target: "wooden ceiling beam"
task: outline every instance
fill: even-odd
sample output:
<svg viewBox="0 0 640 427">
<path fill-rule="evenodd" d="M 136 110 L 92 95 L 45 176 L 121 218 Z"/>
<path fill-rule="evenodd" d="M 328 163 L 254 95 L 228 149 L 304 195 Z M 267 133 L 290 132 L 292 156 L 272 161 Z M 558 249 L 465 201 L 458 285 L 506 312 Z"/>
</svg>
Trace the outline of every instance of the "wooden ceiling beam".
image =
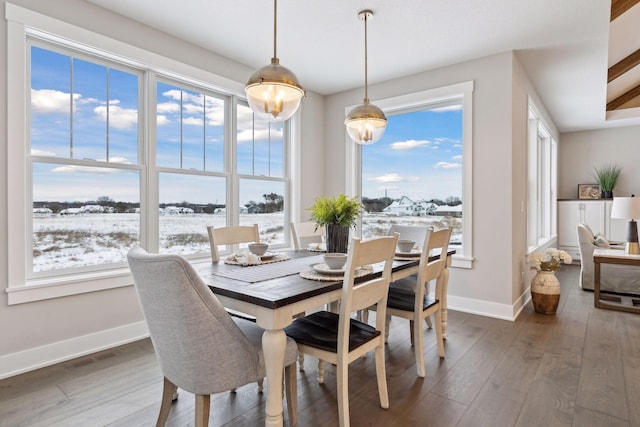
<svg viewBox="0 0 640 427">
<path fill-rule="evenodd" d="M 640 96 L 640 84 L 626 92 L 608 103 L 606 108 L 608 112 L 609 111 L 615 110 L 635 98 Z"/>
<path fill-rule="evenodd" d="M 614 20 L 635 5 L 640 2 L 640 0 L 611 0 L 611 12 L 610 21 Z"/>
<path fill-rule="evenodd" d="M 612 66 L 608 70 L 608 83 L 609 83 L 631 69 L 640 64 L 640 48 L 634 52 Z"/>
</svg>

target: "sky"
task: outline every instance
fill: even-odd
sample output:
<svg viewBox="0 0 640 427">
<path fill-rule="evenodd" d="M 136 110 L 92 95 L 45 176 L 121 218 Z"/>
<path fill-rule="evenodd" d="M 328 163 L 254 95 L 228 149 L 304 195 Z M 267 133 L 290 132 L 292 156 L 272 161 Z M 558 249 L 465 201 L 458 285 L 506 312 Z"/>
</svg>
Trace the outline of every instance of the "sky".
<svg viewBox="0 0 640 427">
<path fill-rule="evenodd" d="M 362 181 L 362 192 L 364 197 L 377 198 L 387 196 L 394 199 L 406 196 L 414 200 L 429 200 L 433 198 L 444 200 L 449 197 L 462 198 L 462 108 L 461 103 L 437 109 L 425 110 L 388 116 L 388 125 L 382 138 L 374 144 L 363 146 L 362 153 L 363 176 Z"/>
<path fill-rule="evenodd" d="M 137 142 L 141 128 L 138 122 L 138 75 L 134 70 L 116 69 L 33 46 L 31 50 L 31 153 L 54 159 L 59 158 L 62 163 L 36 162 L 33 167 L 34 201 L 86 201 L 105 196 L 117 201 L 139 202 L 141 174 L 140 170 L 71 165 L 65 165 L 64 160 L 69 158 L 132 165 L 141 163 Z M 414 199 L 461 197 L 461 148 L 462 112 L 460 105 L 438 109 L 391 116 L 384 137 L 375 144 L 363 147 L 363 196 L 371 198 L 407 196 Z M 196 173 L 201 171 L 224 173 L 224 98 L 178 87 L 170 82 L 159 82 L 157 86 L 157 144 L 156 157 L 158 166 Z M 248 106 L 237 105 L 237 165 L 239 173 L 254 177 L 281 177 L 283 173 L 283 125 L 255 117 Z M 225 200 L 224 178 L 219 176 L 183 175 L 166 171 L 160 173 L 160 203 L 182 202 L 223 204 Z M 285 194 L 284 183 L 266 180 L 240 179 L 240 205 L 250 201 L 261 202 L 265 193 Z"/>
</svg>

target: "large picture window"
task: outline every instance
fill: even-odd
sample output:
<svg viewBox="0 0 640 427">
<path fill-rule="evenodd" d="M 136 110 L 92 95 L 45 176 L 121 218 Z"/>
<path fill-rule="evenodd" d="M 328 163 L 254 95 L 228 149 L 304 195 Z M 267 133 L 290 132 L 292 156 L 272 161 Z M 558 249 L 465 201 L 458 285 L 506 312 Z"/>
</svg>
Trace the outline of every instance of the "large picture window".
<svg viewBox="0 0 640 427">
<path fill-rule="evenodd" d="M 453 266 L 471 267 L 471 260 L 471 96 L 473 84 L 467 83 L 375 102 L 387 113 L 388 124 L 383 138 L 375 144 L 361 146 L 348 142 L 347 156 L 352 156 L 353 170 L 352 192 L 360 196 L 365 209 L 361 219 L 360 233 L 364 239 L 386 234 L 392 224 L 431 226 L 437 229 L 449 226 L 453 228 L 450 247 L 456 250 Z"/>
<path fill-rule="evenodd" d="M 128 45 L 60 23 L 12 6 L 8 10 L 9 139 L 13 142 L 8 150 L 9 199 L 9 237 L 13 242 L 9 262 L 9 304 L 130 285 L 125 253 L 138 243 L 152 252 L 177 253 L 196 261 L 211 259 L 206 227 L 259 223 L 260 239 L 276 247 L 288 245 L 289 197 L 289 123 L 276 123 L 255 118 L 244 100 L 241 84 Z"/>
</svg>

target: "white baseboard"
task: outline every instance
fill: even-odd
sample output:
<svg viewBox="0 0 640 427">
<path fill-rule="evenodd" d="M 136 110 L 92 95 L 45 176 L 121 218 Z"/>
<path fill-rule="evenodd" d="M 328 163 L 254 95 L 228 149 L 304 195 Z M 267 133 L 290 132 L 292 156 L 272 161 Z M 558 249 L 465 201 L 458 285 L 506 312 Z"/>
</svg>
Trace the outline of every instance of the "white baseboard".
<svg viewBox="0 0 640 427">
<path fill-rule="evenodd" d="M 515 321 L 518 316 L 524 307 L 528 302 L 530 298 L 530 293 L 527 289 L 518 299 L 513 305 L 501 304 L 493 302 L 467 298 L 453 295 L 448 295 L 447 300 L 448 309 L 458 311 L 511 321 Z"/>
<path fill-rule="evenodd" d="M 145 320 L 115 328 L 89 334 L 6 355 L 0 356 L 0 379 L 5 378 L 48 366 L 68 360 L 128 343 L 148 337 L 149 333 Z"/>
</svg>

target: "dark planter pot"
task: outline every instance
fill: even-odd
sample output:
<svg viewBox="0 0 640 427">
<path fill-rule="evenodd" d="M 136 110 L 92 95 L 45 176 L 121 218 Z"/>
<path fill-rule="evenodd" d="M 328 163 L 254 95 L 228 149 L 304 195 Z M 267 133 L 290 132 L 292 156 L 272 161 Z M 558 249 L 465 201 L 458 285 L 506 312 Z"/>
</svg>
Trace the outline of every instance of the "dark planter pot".
<svg viewBox="0 0 640 427">
<path fill-rule="evenodd" d="M 328 253 L 347 253 L 348 244 L 349 240 L 349 227 L 331 224 L 326 224 L 326 247 Z"/>
<path fill-rule="evenodd" d="M 612 199 L 613 197 L 613 192 L 611 191 L 603 191 L 601 194 L 601 198 L 606 199 Z"/>
</svg>

